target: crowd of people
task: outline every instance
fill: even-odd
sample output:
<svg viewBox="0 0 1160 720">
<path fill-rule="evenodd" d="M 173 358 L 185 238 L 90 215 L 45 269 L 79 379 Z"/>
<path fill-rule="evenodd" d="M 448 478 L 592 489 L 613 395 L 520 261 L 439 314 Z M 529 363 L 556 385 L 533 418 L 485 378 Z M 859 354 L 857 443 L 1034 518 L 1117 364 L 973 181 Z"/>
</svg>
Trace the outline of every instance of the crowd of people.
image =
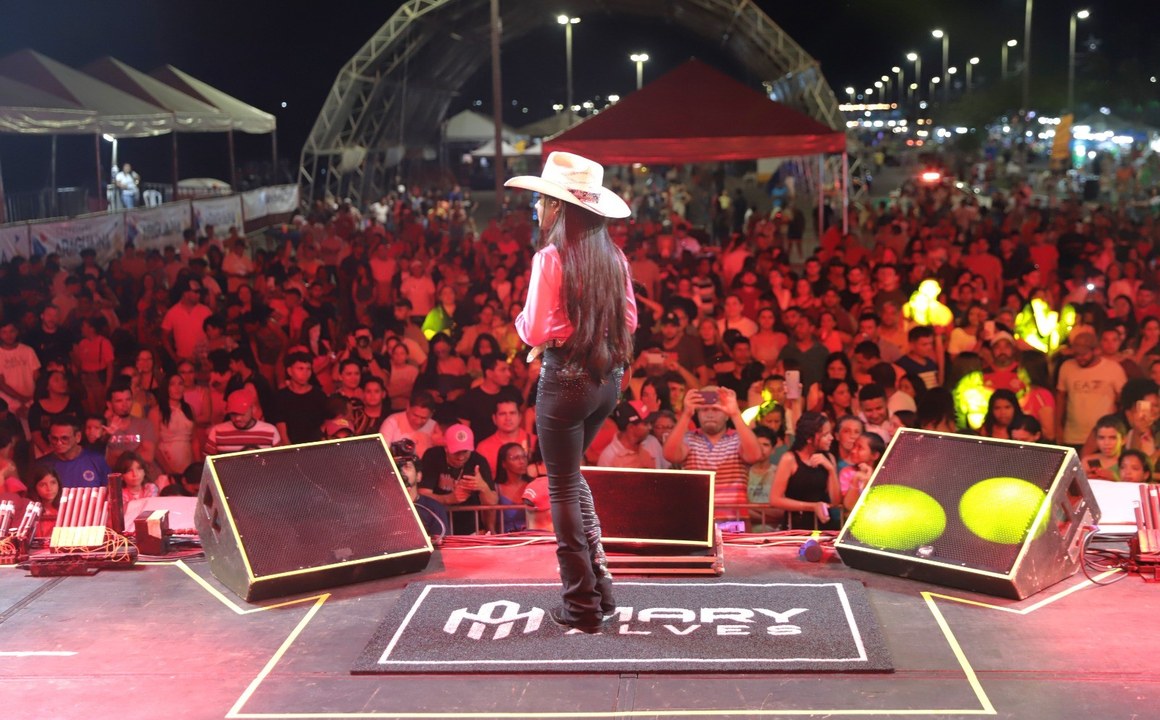
<svg viewBox="0 0 1160 720">
<path fill-rule="evenodd" d="M 897 429 L 914 427 L 1075 446 L 1093 478 L 1149 482 L 1160 453 L 1155 434 L 1160 416 L 1160 302 L 1155 263 L 1160 226 L 1149 211 L 1056 197 L 1049 203 L 1019 188 L 994 195 L 986 208 L 947 185 L 911 187 L 891 202 L 851 207 L 848 234 L 834 215 L 810 255 L 802 252 L 803 206 L 763 213 L 757 202 L 717 201 L 710 222 L 694 225 L 684 216 L 685 186 L 699 186 L 695 171 L 609 226 L 630 262 L 638 315 L 634 359 L 625 374 L 619 404 L 587 452 L 586 463 L 616 467 L 715 470 L 718 519 L 743 521 L 748 529 L 839 528 Z M 263 240 L 207 227 L 173 247 L 143 252 L 130 244 L 105 266 L 88 250 L 79 258 L 16 258 L 0 269 L 0 473 L 7 492 L 44 502 L 50 518 L 64 488 L 101 485 L 120 472 L 126 499 L 196 493 L 206 455 L 379 432 L 388 443 L 413 442 L 413 495 L 433 533 L 505 532 L 525 527 L 524 507 L 545 470 L 534 432 L 540 358 L 531 359 L 514 325 L 526 298 L 537 231 L 529 194 L 510 194 L 503 212 L 477 228 L 461 190 L 392 194 L 364 209 L 319 202 L 288 231 Z M 1049 354 L 1037 349 L 1016 317 L 1033 298 L 1078 311 L 1066 343 Z M 954 321 L 943 325 L 916 324 L 906 305 L 923 279 L 936 279 Z M 956 402 L 955 388 L 970 374 L 981 372 L 990 400 L 976 428 Z M 511 511 L 452 512 L 458 507 L 510 505 Z"/>
</svg>

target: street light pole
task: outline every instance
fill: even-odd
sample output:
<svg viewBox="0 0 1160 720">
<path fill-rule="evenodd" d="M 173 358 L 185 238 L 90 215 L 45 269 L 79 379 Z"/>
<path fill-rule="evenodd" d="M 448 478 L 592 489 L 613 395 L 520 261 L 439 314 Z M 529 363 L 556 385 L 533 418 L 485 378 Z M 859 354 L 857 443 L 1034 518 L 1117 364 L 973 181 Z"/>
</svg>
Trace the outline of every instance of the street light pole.
<svg viewBox="0 0 1160 720">
<path fill-rule="evenodd" d="M 973 67 L 980 62 L 980 57 L 971 57 L 966 64 L 966 89 L 969 93 L 972 89 L 972 75 Z"/>
<path fill-rule="evenodd" d="M 1002 80 L 1006 80 L 1009 74 L 1008 69 L 1008 49 L 1018 45 L 1018 41 L 1015 39 L 1009 39 L 1001 48 L 1001 76 Z"/>
<path fill-rule="evenodd" d="M 933 98 L 935 93 L 935 88 L 940 82 L 940 77 L 936 76 L 930 79 L 928 89 L 928 98 Z"/>
<path fill-rule="evenodd" d="M 1030 58 L 1031 46 L 1031 30 L 1033 11 L 1033 0 L 1026 0 L 1025 9 L 1024 47 L 1023 51 L 1024 57 L 1022 84 L 1022 102 L 1023 110 L 1026 111 L 1030 109 L 1029 95 L 1030 91 L 1031 57 Z"/>
<path fill-rule="evenodd" d="M 916 105 L 921 102 L 921 87 L 922 75 L 921 71 L 922 65 L 921 60 L 921 56 L 914 52 L 907 53 L 907 59 L 915 64 L 915 83 L 918 87 L 916 90 Z"/>
<path fill-rule="evenodd" d="M 949 102 L 950 79 L 949 76 L 949 34 L 940 29 L 932 30 L 932 36 L 942 41 L 942 54 L 943 76 L 942 81 L 944 84 L 944 102 Z"/>
<path fill-rule="evenodd" d="M 634 53 L 630 55 L 630 60 L 636 63 L 636 84 L 637 90 L 641 90 L 643 83 L 643 63 L 648 61 L 649 57 L 647 53 Z"/>
<path fill-rule="evenodd" d="M 563 15 L 557 16 L 557 22 L 565 27 L 566 43 L 567 83 L 566 96 L 566 101 L 569 125 L 573 123 L 574 119 L 573 102 L 573 53 L 572 26 L 580 22 L 580 18 Z"/>
<path fill-rule="evenodd" d="M 873 86 L 878 89 L 878 98 L 879 104 L 883 104 L 885 84 L 881 81 L 876 81 Z"/>
<path fill-rule="evenodd" d="M 898 76 L 898 102 L 899 106 L 903 106 L 905 91 L 903 69 L 899 66 L 893 66 L 890 70 Z"/>
<path fill-rule="evenodd" d="M 1068 100 L 1067 107 L 1068 111 L 1074 115 L 1075 109 L 1074 91 L 1075 71 L 1075 49 L 1076 43 L 1077 21 L 1090 17 L 1090 12 L 1086 9 L 1071 13 L 1069 25 L 1069 49 L 1068 72 Z"/>
</svg>

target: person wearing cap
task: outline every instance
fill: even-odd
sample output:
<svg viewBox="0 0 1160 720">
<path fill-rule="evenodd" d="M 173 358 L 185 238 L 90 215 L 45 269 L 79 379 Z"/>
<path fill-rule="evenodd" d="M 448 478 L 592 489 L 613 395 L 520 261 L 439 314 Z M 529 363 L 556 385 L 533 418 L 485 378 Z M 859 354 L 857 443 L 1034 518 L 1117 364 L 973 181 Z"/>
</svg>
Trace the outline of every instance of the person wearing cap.
<svg viewBox="0 0 1160 720">
<path fill-rule="evenodd" d="M 328 440 L 333 439 L 345 438 L 353 436 L 354 430 L 352 423 L 344 417 L 326 419 L 323 424 L 323 432 L 324 438 Z"/>
<path fill-rule="evenodd" d="M 486 460 L 475 450 L 474 435 L 467 425 L 457 423 L 448 427 L 444 434 L 445 445 L 431 447 L 422 455 L 419 494 L 447 507 L 462 506 L 497 505 L 499 501 L 492 475 Z M 475 512 L 451 512 L 450 534 L 462 535 L 475 533 L 480 529 L 495 530 L 495 511 L 483 511 L 482 516 L 484 528 L 480 527 Z"/>
<path fill-rule="evenodd" d="M 548 476 L 542 476 L 529 483 L 523 492 L 522 499 L 526 508 L 527 520 L 527 530 L 542 530 L 552 532 L 554 529 L 552 519 Z"/>
<path fill-rule="evenodd" d="M 1120 393 L 1127 381 L 1126 375 L 1121 365 L 1100 356 L 1096 336 L 1088 329 L 1070 335 L 1069 344 L 1073 356 L 1061 363 L 1057 384 L 1057 430 L 1054 436 L 1059 443 L 1079 448 L 1083 445 L 1100 417 L 1116 412 Z"/>
<path fill-rule="evenodd" d="M 226 406 L 226 421 L 210 427 L 207 435 L 205 451 L 207 456 L 263 448 L 273 447 L 282 443 L 282 437 L 277 427 L 267 422 L 258 420 L 254 416 L 255 395 L 248 389 L 235 390 L 228 396 Z"/>
<path fill-rule="evenodd" d="M 669 357 L 674 357 L 678 366 L 691 371 L 704 366 L 705 360 L 701 344 L 695 338 L 684 331 L 682 320 L 677 311 L 669 309 L 661 318 L 659 337 L 660 349 Z"/>
<path fill-rule="evenodd" d="M 1003 329 L 993 333 L 989 340 L 989 347 L 991 356 L 990 369 L 983 374 L 986 385 L 994 390 L 1003 389 L 1019 392 L 1024 389 L 1024 384 L 1018 374 L 1019 368 L 1017 360 L 1018 356 L 1015 341 L 1011 334 Z"/>
<path fill-rule="evenodd" d="M 550 153 L 540 176 L 520 176 L 508 180 L 505 186 L 526 189 L 541 194 L 536 204 L 542 243 L 534 257 L 525 306 L 514 322 L 522 341 L 544 352 L 537 392 L 536 428 L 549 480 L 553 520 L 562 585 L 562 605 L 548 611 L 554 623 L 591 633 L 599 631 L 605 616 L 615 609 L 598 516 L 580 466 L 585 451 L 615 406 L 626 366 L 631 362 L 637 313 L 627 257 L 614 244 L 606 226 L 607 218 L 626 218 L 632 213 L 622 198 L 602 185 L 604 167 L 583 157 L 565 152 Z"/>
<path fill-rule="evenodd" d="M 641 401 L 624 401 L 619 404 L 612 414 L 612 418 L 618 428 L 618 432 L 599 457 L 597 465 L 604 467 L 649 469 L 657 469 L 660 465 L 656 456 L 645 447 L 645 442 L 650 439 L 656 444 L 656 439 L 652 437 L 648 411 Z"/>
</svg>

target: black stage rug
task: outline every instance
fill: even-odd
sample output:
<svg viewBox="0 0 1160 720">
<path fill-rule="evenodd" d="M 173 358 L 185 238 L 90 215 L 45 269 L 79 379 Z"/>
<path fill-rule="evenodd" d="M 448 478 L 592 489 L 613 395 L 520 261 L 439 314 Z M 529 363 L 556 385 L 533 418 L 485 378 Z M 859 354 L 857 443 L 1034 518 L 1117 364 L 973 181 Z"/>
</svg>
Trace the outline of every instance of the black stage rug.
<svg viewBox="0 0 1160 720">
<path fill-rule="evenodd" d="M 382 623 L 351 671 L 355 674 L 395 673 L 618 672 L 891 672 L 894 666 L 861 582 L 848 580 L 834 581 L 739 582 L 659 581 L 619 581 L 614 585 L 619 608 L 600 634 L 591 635 L 556 626 L 547 612 L 561 601 L 559 583 L 531 582 L 475 583 L 412 583 Z"/>
</svg>

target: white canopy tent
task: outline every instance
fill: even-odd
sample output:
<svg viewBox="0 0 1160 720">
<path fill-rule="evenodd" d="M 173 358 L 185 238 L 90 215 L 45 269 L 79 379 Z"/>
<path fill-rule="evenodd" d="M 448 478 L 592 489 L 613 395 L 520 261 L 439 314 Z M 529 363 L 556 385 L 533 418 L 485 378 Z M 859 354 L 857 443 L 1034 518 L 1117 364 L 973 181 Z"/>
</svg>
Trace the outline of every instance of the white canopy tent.
<svg viewBox="0 0 1160 720">
<path fill-rule="evenodd" d="M 114 137 L 149 137 L 171 133 L 175 125 L 175 118 L 172 112 L 141 100 L 108 84 L 29 49 L 23 49 L 0 59 L 0 75 L 34 87 L 39 90 L 95 112 L 95 123 L 89 131 L 93 133 L 96 161 L 96 185 L 98 189 L 104 186 L 100 144 L 102 135 Z M 52 167 L 52 187 L 56 187 L 56 134 L 53 134 Z"/>
<path fill-rule="evenodd" d="M 52 135 L 63 134 L 90 134 L 96 132 L 97 112 L 80 107 L 76 104 L 6 77 L 0 76 L 0 133 Z M 2 166 L 0 169 L 0 224 L 6 223 L 7 218 Z"/>
<path fill-rule="evenodd" d="M 97 112 L 83 108 L 76 104 L 10 78 L 0 76 L 0 132 L 28 134 L 90 134 L 96 131 Z"/>
<path fill-rule="evenodd" d="M 504 157 L 519 157 L 538 156 L 542 155 L 542 144 L 539 139 L 528 145 L 522 150 L 508 141 L 502 142 L 502 152 Z M 495 145 L 494 140 L 492 140 L 473 150 L 469 153 L 474 157 L 491 157 L 495 155 Z"/>
<path fill-rule="evenodd" d="M 144 101 L 73 68 L 26 48 L 0 59 L 0 75 L 13 79 L 96 112 L 98 132 L 116 137 L 148 137 L 166 134 L 174 129 L 176 122 L 173 113 L 161 107 Z"/>
<path fill-rule="evenodd" d="M 443 127 L 443 142 L 448 143 L 482 143 L 489 140 L 494 140 L 495 128 L 493 119 L 470 110 L 465 110 L 445 120 Z M 502 130 L 502 137 L 505 142 L 511 142 L 517 135 L 516 131 L 510 127 L 504 126 Z"/>
<path fill-rule="evenodd" d="M 198 79 L 171 65 L 166 65 L 151 72 L 150 76 L 183 93 L 204 102 L 230 117 L 230 126 L 227 130 L 227 138 L 231 178 L 231 186 L 237 187 L 236 167 L 233 134 L 234 130 L 250 134 L 271 134 L 271 150 L 275 170 L 277 166 L 277 140 L 275 116 L 250 105 Z"/>
<path fill-rule="evenodd" d="M 231 116 L 215 107 L 141 72 L 114 58 L 106 56 L 88 64 L 82 68 L 85 73 L 141 100 L 173 112 L 175 132 L 171 133 L 172 143 L 171 152 L 172 184 L 176 188 L 179 180 L 178 161 L 178 132 L 230 132 L 233 122 Z M 116 165 L 115 144 L 112 164 Z"/>
</svg>

